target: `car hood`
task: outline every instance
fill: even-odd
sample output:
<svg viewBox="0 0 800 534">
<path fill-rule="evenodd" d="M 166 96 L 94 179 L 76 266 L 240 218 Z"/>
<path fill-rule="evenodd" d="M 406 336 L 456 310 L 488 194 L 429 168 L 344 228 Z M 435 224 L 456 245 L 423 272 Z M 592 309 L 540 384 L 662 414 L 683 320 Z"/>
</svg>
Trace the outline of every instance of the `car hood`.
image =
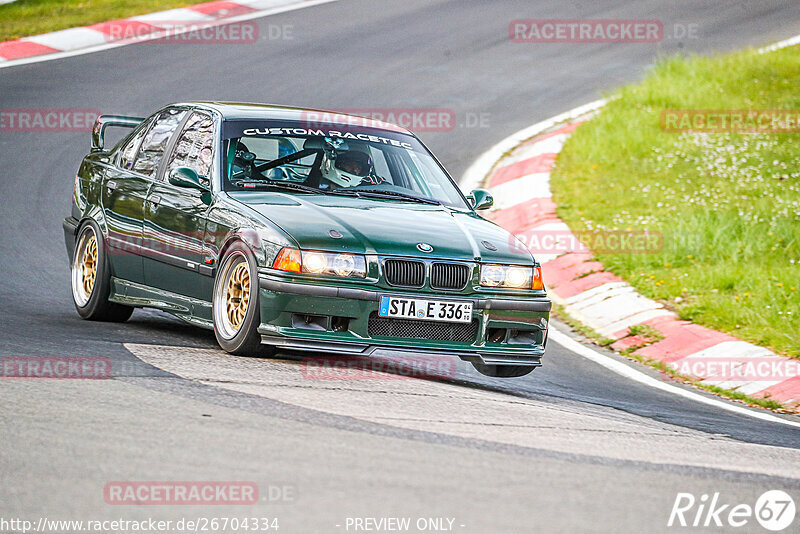
<svg viewBox="0 0 800 534">
<path fill-rule="evenodd" d="M 340 251 L 371 254 L 428 257 L 508 263 L 531 263 L 531 254 L 521 243 L 505 230 L 471 212 L 453 210 L 443 206 L 388 200 L 365 199 L 326 195 L 287 194 L 274 192 L 245 192 L 229 194 L 235 199 L 249 206 L 262 216 L 278 226 L 302 248 L 307 250 Z M 420 252 L 417 247 L 422 242 L 434 247 L 431 253 Z M 331 234 L 342 236 L 334 238 Z"/>
</svg>

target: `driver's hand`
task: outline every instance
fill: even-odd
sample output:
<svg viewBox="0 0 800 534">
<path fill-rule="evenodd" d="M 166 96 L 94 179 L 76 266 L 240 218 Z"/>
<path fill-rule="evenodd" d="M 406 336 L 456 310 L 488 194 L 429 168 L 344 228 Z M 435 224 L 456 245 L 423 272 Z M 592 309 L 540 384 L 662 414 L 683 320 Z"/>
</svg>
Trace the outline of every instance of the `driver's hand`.
<svg viewBox="0 0 800 534">
<path fill-rule="evenodd" d="M 378 185 L 388 182 L 385 178 L 375 175 L 371 175 L 366 177 L 362 180 L 361 185 Z"/>
</svg>

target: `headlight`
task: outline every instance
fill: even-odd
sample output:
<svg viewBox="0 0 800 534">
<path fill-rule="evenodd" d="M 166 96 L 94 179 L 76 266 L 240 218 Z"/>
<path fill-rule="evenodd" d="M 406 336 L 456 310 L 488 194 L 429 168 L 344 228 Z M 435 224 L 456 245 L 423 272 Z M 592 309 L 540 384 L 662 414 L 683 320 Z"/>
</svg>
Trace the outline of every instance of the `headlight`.
<svg viewBox="0 0 800 534">
<path fill-rule="evenodd" d="M 303 254 L 302 263 L 303 271 L 318 274 L 323 273 L 326 269 L 328 264 L 328 260 L 324 254 L 312 252 Z"/>
<path fill-rule="evenodd" d="M 481 276 L 480 285 L 487 287 L 500 287 L 526 289 L 532 289 L 533 273 L 534 269 L 531 267 L 509 266 L 487 264 L 481 266 Z"/>
<path fill-rule="evenodd" d="M 325 275 L 349 278 L 366 278 L 366 261 L 365 256 L 345 253 L 334 253 L 310 251 L 300 251 L 296 249 L 283 248 L 273 264 L 273 268 L 284 271 L 308 273 L 318 275 Z"/>
</svg>

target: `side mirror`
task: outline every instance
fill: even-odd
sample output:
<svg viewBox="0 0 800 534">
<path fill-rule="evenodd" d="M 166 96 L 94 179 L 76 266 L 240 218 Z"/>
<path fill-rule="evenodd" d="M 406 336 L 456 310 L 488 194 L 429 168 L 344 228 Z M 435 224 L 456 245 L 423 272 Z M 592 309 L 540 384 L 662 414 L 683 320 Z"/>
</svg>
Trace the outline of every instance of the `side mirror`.
<svg viewBox="0 0 800 534">
<path fill-rule="evenodd" d="M 467 197 L 474 210 L 483 210 L 488 209 L 493 206 L 494 199 L 490 193 L 483 189 L 475 189 Z"/>
<path fill-rule="evenodd" d="M 202 191 L 207 191 L 210 189 L 202 184 L 198 175 L 195 170 L 187 167 L 178 167 L 173 169 L 169 172 L 168 179 L 170 184 L 180 187 L 198 189 Z"/>
</svg>

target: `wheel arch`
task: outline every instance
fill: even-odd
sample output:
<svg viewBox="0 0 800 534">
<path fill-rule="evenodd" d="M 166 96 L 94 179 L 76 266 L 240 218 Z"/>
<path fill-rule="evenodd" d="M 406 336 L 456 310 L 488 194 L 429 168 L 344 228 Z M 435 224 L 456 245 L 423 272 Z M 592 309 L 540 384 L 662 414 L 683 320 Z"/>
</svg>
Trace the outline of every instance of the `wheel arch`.
<svg viewBox="0 0 800 534">
<path fill-rule="evenodd" d="M 246 246 L 258 263 L 258 256 L 256 252 L 260 247 L 258 241 L 258 235 L 256 231 L 250 228 L 243 228 L 230 232 L 225 238 L 219 250 L 217 261 L 217 265 L 220 265 L 222 260 L 227 252 L 234 243 L 240 242 Z"/>
<path fill-rule="evenodd" d="M 275 243 L 265 239 L 260 232 L 251 226 L 246 226 L 230 231 L 224 239 L 217 255 L 217 266 L 222 261 L 227 251 L 234 242 L 242 242 L 248 249 L 256 260 L 257 265 L 262 266 L 270 266 L 270 258 L 276 255 L 283 248 L 287 246 L 298 246 L 288 240 L 282 243 Z"/>
<path fill-rule="evenodd" d="M 101 207 L 92 205 L 87 208 L 78 220 L 78 224 L 76 234 L 76 238 L 85 224 L 90 221 L 94 222 L 100 229 L 107 244 L 108 236 L 108 229 L 105 216 Z"/>
</svg>

